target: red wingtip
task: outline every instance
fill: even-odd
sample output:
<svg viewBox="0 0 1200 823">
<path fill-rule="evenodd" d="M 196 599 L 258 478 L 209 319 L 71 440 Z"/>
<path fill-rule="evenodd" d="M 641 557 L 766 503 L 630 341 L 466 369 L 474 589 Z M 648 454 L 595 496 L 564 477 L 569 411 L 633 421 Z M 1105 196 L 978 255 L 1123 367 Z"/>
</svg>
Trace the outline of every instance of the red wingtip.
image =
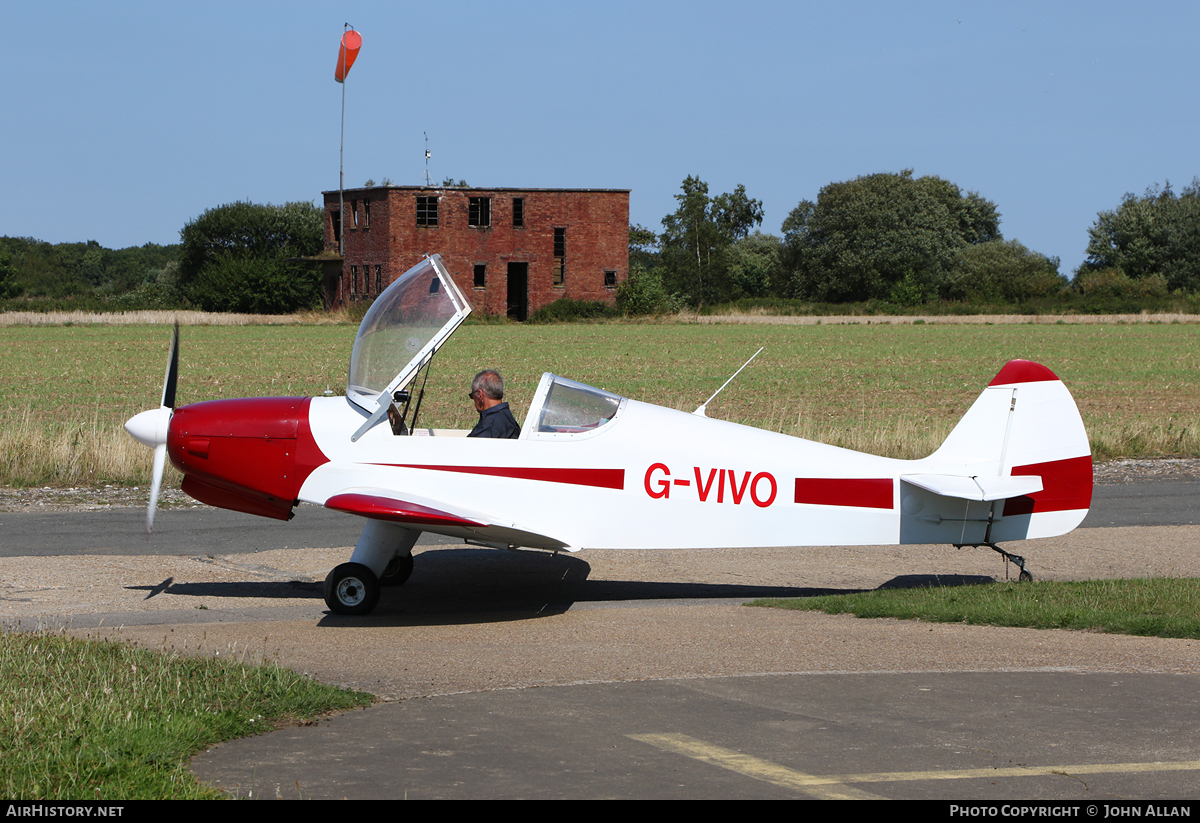
<svg viewBox="0 0 1200 823">
<path fill-rule="evenodd" d="M 1051 370 L 1037 363 L 1030 361 L 1017 359 L 1008 362 L 988 385 L 992 386 L 1047 381 L 1055 381 L 1059 379 Z"/>
</svg>

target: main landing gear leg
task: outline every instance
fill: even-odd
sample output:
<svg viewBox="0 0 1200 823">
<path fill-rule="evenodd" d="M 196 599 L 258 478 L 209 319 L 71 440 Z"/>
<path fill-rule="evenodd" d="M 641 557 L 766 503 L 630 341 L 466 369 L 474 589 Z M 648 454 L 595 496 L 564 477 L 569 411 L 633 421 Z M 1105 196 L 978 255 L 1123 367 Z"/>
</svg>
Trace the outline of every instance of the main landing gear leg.
<svg viewBox="0 0 1200 823">
<path fill-rule="evenodd" d="M 405 583 L 413 571 L 412 549 L 421 532 L 383 521 L 368 520 L 360 537 L 350 561 L 340 565 L 330 572 L 324 583 L 324 598 L 329 609 L 337 614 L 358 615 L 369 613 L 378 603 L 381 586 L 395 586 Z"/>
</svg>

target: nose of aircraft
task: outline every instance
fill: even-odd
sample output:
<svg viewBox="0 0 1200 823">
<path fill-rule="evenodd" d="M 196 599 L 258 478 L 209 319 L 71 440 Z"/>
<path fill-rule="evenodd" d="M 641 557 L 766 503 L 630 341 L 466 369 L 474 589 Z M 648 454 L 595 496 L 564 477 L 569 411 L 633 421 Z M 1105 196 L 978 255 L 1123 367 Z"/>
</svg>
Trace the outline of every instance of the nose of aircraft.
<svg viewBox="0 0 1200 823">
<path fill-rule="evenodd" d="M 157 409 L 153 409 L 142 412 L 129 419 L 125 424 L 126 431 L 136 440 L 146 446 L 153 448 L 166 443 L 169 424 L 172 416 L 172 410 L 164 406 Z"/>
</svg>

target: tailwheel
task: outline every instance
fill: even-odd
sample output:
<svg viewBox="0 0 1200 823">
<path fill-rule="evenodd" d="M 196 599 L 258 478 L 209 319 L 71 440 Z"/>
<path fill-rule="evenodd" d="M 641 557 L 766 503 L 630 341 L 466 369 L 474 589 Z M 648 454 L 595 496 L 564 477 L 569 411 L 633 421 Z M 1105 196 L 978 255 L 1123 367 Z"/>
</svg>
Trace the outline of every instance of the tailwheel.
<svg viewBox="0 0 1200 823">
<path fill-rule="evenodd" d="M 390 561 L 380 577 L 379 584 L 386 587 L 403 585 L 411 577 L 414 567 L 414 560 L 412 554 L 398 554 Z"/>
<path fill-rule="evenodd" d="M 356 563 L 344 563 L 334 568 L 325 579 L 323 592 L 326 604 L 335 614 L 350 615 L 362 615 L 371 612 L 377 604 L 380 596 L 380 584 L 374 573 L 366 566 Z"/>
<path fill-rule="evenodd" d="M 1018 582 L 1033 582 L 1033 575 L 1025 568 L 1025 558 L 1021 556 L 1010 553 L 1002 549 L 997 545 L 989 543 L 987 545 L 995 551 L 1003 555 L 1005 559 L 1015 564 L 1020 570 L 1018 578 Z"/>
</svg>

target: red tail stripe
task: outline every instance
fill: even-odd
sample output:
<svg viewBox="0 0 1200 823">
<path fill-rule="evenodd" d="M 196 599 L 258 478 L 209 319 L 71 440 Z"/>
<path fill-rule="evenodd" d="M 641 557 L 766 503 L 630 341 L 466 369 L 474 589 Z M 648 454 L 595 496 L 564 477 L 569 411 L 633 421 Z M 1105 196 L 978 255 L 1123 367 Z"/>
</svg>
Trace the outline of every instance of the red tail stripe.
<svg viewBox="0 0 1200 823">
<path fill-rule="evenodd" d="M 1044 490 L 1030 495 L 1009 499 L 1004 506 L 1003 516 L 1085 509 L 1090 508 L 1093 486 L 1093 469 L 1091 456 L 1080 457 L 1014 467 L 1010 473 L 1014 476 L 1041 475 Z"/>
</svg>

